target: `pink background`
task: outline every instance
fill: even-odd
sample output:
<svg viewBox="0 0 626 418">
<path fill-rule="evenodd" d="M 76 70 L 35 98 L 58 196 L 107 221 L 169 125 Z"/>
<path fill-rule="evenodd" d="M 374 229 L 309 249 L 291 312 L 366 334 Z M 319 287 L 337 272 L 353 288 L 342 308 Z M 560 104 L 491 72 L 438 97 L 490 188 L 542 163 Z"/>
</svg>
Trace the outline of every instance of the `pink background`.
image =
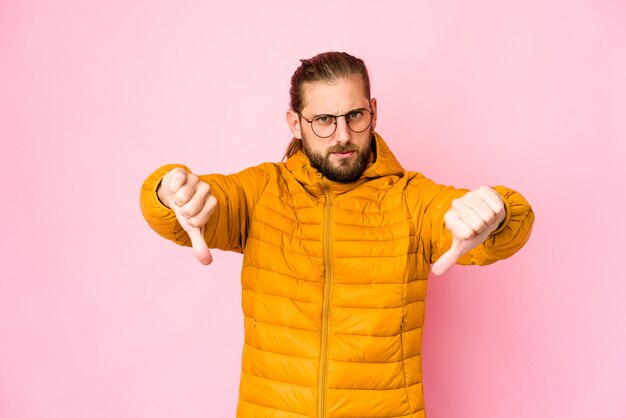
<svg viewBox="0 0 626 418">
<path fill-rule="evenodd" d="M 154 169 L 168 162 L 183 162 L 198 173 L 231 173 L 262 161 L 279 161 L 290 136 L 283 117 L 288 104 L 289 78 L 302 59 L 327 50 L 345 50 L 366 59 L 379 106 L 379 130 L 406 168 L 420 171 L 439 182 L 472 188 L 485 184 L 504 184 L 521 191 L 533 205 L 537 216 L 532 240 L 516 257 L 488 268 L 460 268 L 430 282 L 424 345 L 425 395 L 429 418 L 626 417 L 626 287 L 624 271 L 626 116 L 626 5 L 622 0 L 422 1 L 368 2 L 364 0 L 299 2 L 83 1 L 4 0 L 0 2 L 0 178 L 2 183 L 0 274 L 0 418 L 232 417 L 236 406 L 242 337 L 238 254 L 214 252 L 215 264 L 203 268 L 189 251 L 161 239 L 148 228 L 139 212 L 138 193 L 142 180 Z"/>
</svg>

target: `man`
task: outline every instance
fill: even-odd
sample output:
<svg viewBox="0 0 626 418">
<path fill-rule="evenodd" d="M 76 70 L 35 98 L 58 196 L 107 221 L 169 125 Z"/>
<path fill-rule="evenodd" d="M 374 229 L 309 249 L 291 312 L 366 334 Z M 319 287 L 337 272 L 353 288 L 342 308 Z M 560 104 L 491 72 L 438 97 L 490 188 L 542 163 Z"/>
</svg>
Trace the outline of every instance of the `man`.
<svg viewBox="0 0 626 418">
<path fill-rule="evenodd" d="M 183 166 L 168 165 L 156 171 L 144 183 L 140 198 L 145 219 L 159 234 L 181 245 L 192 245 L 197 258 L 205 265 L 213 261 L 208 247 L 243 252 L 242 297 L 245 333 L 237 417 L 425 417 L 421 368 L 421 344 L 426 286 L 429 269 L 440 275 L 456 263 L 486 265 L 514 254 L 528 240 L 535 215 L 521 194 L 504 187 L 484 187 L 471 191 L 438 185 L 416 172 L 405 172 L 375 129 L 377 121 L 377 101 L 370 96 L 369 78 L 363 61 L 344 53 L 328 52 L 303 61 L 291 79 L 291 104 L 286 116 L 293 138 L 287 149 L 285 163 L 267 163 L 230 175 L 196 176 Z"/>
</svg>

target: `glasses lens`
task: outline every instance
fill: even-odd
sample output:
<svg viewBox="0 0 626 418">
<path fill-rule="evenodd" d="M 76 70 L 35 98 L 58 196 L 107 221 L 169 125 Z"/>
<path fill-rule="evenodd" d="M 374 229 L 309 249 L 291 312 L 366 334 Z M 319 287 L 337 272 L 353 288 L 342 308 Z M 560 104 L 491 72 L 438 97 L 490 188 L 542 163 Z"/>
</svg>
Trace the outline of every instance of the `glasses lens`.
<svg viewBox="0 0 626 418">
<path fill-rule="evenodd" d="M 368 109 L 357 109 L 352 111 L 346 115 L 346 120 L 350 129 L 354 132 L 357 133 L 363 132 L 369 128 L 371 121 L 371 115 Z"/>
<path fill-rule="evenodd" d="M 313 119 L 312 124 L 312 128 L 315 134 L 321 137 L 327 137 L 331 136 L 334 132 L 336 128 L 336 123 L 334 115 L 318 115 Z"/>
</svg>

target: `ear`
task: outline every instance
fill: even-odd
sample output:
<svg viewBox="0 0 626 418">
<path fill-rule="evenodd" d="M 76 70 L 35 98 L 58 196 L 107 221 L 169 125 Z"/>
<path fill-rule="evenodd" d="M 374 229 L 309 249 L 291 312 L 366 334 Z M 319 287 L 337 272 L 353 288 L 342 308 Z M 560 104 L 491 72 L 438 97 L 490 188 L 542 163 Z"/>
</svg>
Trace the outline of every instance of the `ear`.
<svg viewBox="0 0 626 418">
<path fill-rule="evenodd" d="M 376 98 L 372 98 L 370 102 L 373 114 L 372 116 L 371 129 L 374 130 L 376 126 L 377 116 L 377 102 Z"/>
<path fill-rule="evenodd" d="M 302 139 L 301 125 L 300 122 L 299 115 L 295 112 L 293 110 L 289 109 L 286 114 L 286 120 L 289 127 L 293 136 L 298 139 Z"/>
</svg>

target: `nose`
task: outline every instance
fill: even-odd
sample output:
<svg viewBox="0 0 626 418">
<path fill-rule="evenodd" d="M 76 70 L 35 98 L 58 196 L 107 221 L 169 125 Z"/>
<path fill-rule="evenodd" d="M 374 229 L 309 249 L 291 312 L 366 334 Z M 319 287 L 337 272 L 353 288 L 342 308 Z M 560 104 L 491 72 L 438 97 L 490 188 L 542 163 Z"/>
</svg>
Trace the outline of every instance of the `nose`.
<svg viewBox="0 0 626 418">
<path fill-rule="evenodd" d="M 336 136 L 337 142 L 346 143 L 350 141 L 352 132 L 347 123 L 345 116 L 336 119 L 337 126 L 336 131 Z"/>
</svg>

